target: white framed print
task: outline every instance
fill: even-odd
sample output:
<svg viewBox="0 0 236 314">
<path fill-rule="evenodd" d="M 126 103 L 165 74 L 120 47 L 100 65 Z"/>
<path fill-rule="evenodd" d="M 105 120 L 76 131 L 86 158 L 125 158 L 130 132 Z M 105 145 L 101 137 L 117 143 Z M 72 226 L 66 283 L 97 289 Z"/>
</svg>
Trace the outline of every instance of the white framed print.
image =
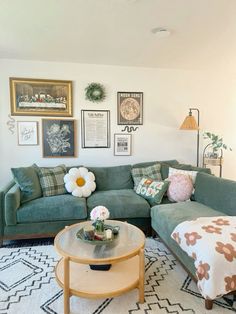
<svg viewBox="0 0 236 314">
<path fill-rule="evenodd" d="M 29 146 L 34 145 L 38 145 L 38 122 L 36 121 L 19 121 L 17 122 L 18 136 L 18 145 Z"/>
<path fill-rule="evenodd" d="M 131 154 L 132 136 L 131 134 L 114 134 L 114 155 L 117 156 L 130 156 Z"/>
</svg>

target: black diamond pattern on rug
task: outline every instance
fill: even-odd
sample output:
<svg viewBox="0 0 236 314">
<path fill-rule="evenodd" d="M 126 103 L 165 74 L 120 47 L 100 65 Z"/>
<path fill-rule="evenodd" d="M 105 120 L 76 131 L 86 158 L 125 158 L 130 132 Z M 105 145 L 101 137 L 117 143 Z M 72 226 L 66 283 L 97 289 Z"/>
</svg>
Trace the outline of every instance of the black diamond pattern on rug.
<svg viewBox="0 0 236 314">
<path fill-rule="evenodd" d="M 131 314 L 161 314 L 165 313 L 188 314 L 228 314 L 236 311 L 236 296 L 227 296 L 216 301 L 213 310 L 209 312 L 204 309 L 204 301 L 199 293 L 196 285 L 186 273 L 160 240 L 147 238 L 146 242 L 145 251 L 145 302 L 139 305 L 138 298 L 138 291 L 134 290 L 117 297 L 94 300 L 72 296 L 70 299 L 71 309 L 71 313 L 75 314 L 79 313 L 94 314 L 122 314 L 126 313 Z M 60 257 L 56 253 L 52 245 L 26 246 L 18 247 L 8 245 L 8 247 L 0 248 L 0 314 L 63 314 L 63 292 L 56 282 L 55 277 L 54 268 Z"/>
</svg>

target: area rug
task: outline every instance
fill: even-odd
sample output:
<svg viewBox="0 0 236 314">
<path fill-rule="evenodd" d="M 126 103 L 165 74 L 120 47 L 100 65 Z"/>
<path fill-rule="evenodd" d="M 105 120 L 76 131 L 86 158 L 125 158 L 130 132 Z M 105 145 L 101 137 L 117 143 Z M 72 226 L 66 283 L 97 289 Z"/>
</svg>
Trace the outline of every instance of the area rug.
<svg viewBox="0 0 236 314">
<path fill-rule="evenodd" d="M 204 307 L 204 302 L 199 293 L 195 284 L 159 239 L 148 238 L 146 241 L 145 252 L 145 304 L 138 304 L 138 291 L 134 290 L 119 297 L 95 300 L 71 297 L 71 314 L 111 314 L 122 314 L 126 313 L 131 314 L 138 314 L 143 313 L 147 314 L 158 313 L 185 313 L 208 314 L 236 312 L 236 299 L 233 297 L 222 298 L 215 302 L 213 310 L 209 312 Z M 53 245 L 40 245 L 17 247 L 8 246 L 0 249 L 0 314 L 39 314 L 43 313 L 54 314 L 63 314 L 63 292 L 57 284 L 55 279 L 54 268 L 59 258 L 54 249 Z"/>
</svg>

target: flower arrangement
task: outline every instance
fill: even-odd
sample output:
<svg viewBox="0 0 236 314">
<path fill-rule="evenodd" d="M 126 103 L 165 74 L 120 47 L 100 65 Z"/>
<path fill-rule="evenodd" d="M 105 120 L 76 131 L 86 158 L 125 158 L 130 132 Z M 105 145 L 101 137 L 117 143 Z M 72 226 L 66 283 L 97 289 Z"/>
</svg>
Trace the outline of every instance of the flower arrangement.
<svg viewBox="0 0 236 314">
<path fill-rule="evenodd" d="M 93 209 L 90 214 L 90 219 L 94 221 L 99 220 L 103 220 L 108 219 L 110 214 L 108 209 L 104 206 L 97 206 L 94 208 Z"/>
<path fill-rule="evenodd" d="M 90 215 L 90 219 L 93 220 L 93 224 L 96 232 L 104 232 L 104 220 L 108 219 L 110 215 L 109 210 L 104 206 L 97 206 L 91 211 Z"/>
</svg>

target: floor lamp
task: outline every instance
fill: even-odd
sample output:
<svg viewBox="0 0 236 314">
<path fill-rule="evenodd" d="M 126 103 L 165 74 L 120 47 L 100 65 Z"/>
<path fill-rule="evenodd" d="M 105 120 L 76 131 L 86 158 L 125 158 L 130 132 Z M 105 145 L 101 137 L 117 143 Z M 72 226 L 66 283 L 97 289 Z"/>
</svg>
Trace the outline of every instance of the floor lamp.
<svg viewBox="0 0 236 314">
<path fill-rule="evenodd" d="M 199 166 L 199 128 L 200 114 L 199 109 L 195 108 L 189 108 L 189 114 L 185 119 L 180 127 L 181 130 L 197 130 L 197 166 Z M 192 116 L 192 111 L 196 111 L 197 113 L 197 123 L 196 121 L 193 115 Z"/>
</svg>

